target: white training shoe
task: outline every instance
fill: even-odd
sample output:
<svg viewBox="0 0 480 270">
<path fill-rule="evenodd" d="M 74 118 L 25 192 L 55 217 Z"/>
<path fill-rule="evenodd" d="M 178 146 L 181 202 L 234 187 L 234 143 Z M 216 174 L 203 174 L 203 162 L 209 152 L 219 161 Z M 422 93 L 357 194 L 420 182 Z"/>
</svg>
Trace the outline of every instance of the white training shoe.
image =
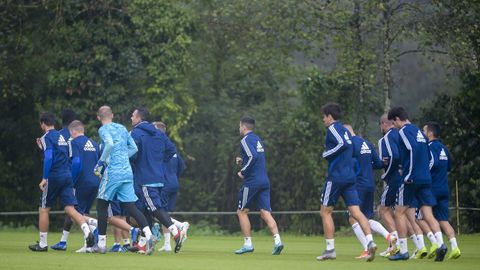
<svg viewBox="0 0 480 270">
<path fill-rule="evenodd" d="M 183 222 L 181 229 L 181 231 L 183 235 L 182 242 L 182 246 L 183 244 L 187 239 L 187 234 L 190 224 L 187 222 Z"/>
<path fill-rule="evenodd" d="M 87 248 L 88 247 L 84 246 L 83 247 L 75 251 L 77 253 L 87 253 Z"/>
<path fill-rule="evenodd" d="M 165 245 L 163 246 L 159 249 L 158 250 L 158 251 L 163 252 L 171 252 L 172 250 L 171 246 L 169 245 Z"/>
</svg>

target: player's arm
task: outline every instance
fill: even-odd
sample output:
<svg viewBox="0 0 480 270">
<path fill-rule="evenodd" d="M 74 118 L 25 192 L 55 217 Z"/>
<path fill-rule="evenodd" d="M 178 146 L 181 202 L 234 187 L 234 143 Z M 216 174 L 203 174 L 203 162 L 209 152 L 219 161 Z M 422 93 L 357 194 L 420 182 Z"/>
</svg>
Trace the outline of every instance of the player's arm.
<svg viewBox="0 0 480 270">
<path fill-rule="evenodd" d="M 39 186 L 42 191 L 46 191 L 45 190 L 48 180 L 50 171 L 53 164 L 53 145 L 51 141 L 45 136 L 44 135 L 41 139 L 41 144 L 44 151 L 43 173 L 43 177 L 41 182 L 40 182 Z"/>
<path fill-rule="evenodd" d="M 177 150 L 175 146 L 168 137 L 168 136 L 165 135 L 165 147 L 164 162 L 168 162 L 177 152 Z"/>
<path fill-rule="evenodd" d="M 345 146 L 345 143 L 342 137 L 335 128 L 334 125 L 330 125 L 328 129 L 327 130 L 327 135 L 326 139 L 327 143 L 326 142 L 327 148 L 329 144 L 328 142 L 332 143 L 334 145 L 333 147 L 329 149 L 324 149 L 326 150 L 322 153 L 322 157 L 328 160 L 331 160 L 335 158 L 341 151 Z"/>
<path fill-rule="evenodd" d="M 136 130 L 137 129 L 134 129 L 129 133 L 131 137 L 135 143 L 137 147 L 137 149 L 141 149 L 141 140 L 140 136 Z M 137 153 L 134 154 L 130 156 L 129 154 L 130 161 L 133 162 L 135 161 L 137 157 Z"/>
<path fill-rule="evenodd" d="M 242 148 L 245 152 L 248 157 L 247 163 L 243 166 L 239 173 L 239 177 L 240 176 L 246 177 L 245 176 L 250 174 L 254 164 L 255 164 L 258 158 L 258 154 L 256 150 L 256 145 L 252 145 L 255 143 L 252 140 L 248 141 L 246 136 L 245 138 L 241 140 L 241 144 Z"/>
<path fill-rule="evenodd" d="M 180 177 L 183 172 L 185 168 L 185 164 L 184 161 L 178 153 L 177 154 L 177 177 Z"/>
<path fill-rule="evenodd" d="M 131 157 L 135 155 L 137 153 L 138 149 L 138 148 L 134 140 L 130 134 L 128 134 L 127 138 L 128 156 Z"/>
<path fill-rule="evenodd" d="M 98 163 L 105 163 L 108 157 L 109 157 L 114 145 L 113 140 L 113 139 L 110 133 L 104 129 L 101 128 L 99 131 L 99 134 L 102 141 L 103 142 L 102 147 L 102 153 L 99 159 Z"/>
<path fill-rule="evenodd" d="M 400 138 L 405 145 L 408 152 L 407 155 L 407 159 L 405 163 L 404 164 L 403 171 L 403 175 L 402 175 L 404 182 L 409 183 L 413 182 L 412 181 L 411 177 L 415 165 L 414 154 L 416 150 L 416 146 L 417 142 L 416 143 L 416 138 L 412 138 L 412 137 L 405 133 L 403 129 L 399 130 Z"/>
<path fill-rule="evenodd" d="M 372 167 L 375 169 L 380 169 L 384 168 L 384 164 L 375 150 L 375 149 L 371 143 L 369 142 L 367 142 L 368 145 L 372 152 L 371 151 L 372 161 Z"/>
<path fill-rule="evenodd" d="M 70 152 L 71 164 L 71 172 L 74 186 L 78 179 L 79 174 L 82 169 L 82 162 L 81 158 L 80 151 L 77 144 L 70 140 L 69 142 L 71 153 Z"/>
</svg>

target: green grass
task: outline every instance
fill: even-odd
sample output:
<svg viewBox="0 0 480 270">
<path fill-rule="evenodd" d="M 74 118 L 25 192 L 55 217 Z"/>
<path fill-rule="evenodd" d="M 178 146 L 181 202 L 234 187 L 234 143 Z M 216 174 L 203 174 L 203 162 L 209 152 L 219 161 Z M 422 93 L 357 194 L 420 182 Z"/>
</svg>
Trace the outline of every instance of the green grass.
<svg viewBox="0 0 480 270">
<path fill-rule="evenodd" d="M 463 255 L 460 259 L 452 261 L 447 260 L 442 263 L 437 263 L 431 260 L 414 260 L 403 262 L 391 262 L 378 256 L 372 263 L 357 260 L 353 258 L 360 253 L 360 247 L 355 237 L 336 237 L 337 261 L 316 262 L 315 258 L 324 250 L 324 239 L 319 236 L 297 236 L 287 235 L 282 237 L 285 247 L 281 256 L 270 256 L 273 243 L 271 237 L 259 236 L 253 238 L 255 249 L 254 253 L 243 255 L 236 255 L 232 252 L 241 246 L 243 239 L 237 236 L 199 236 L 191 235 L 180 253 L 176 254 L 155 252 L 152 256 L 145 256 L 137 254 L 77 254 L 73 251 L 81 246 L 82 241 L 80 233 L 76 232 L 72 233 L 69 240 L 69 250 L 65 252 L 50 250 L 46 253 L 35 253 L 28 250 L 27 246 L 38 239 L 38 233 L 30 231 L 0 231 L 0 269 L 66 269 L 70 270 L 79 269 L 159 269 L 239 269 L 243 270 L 266 269 L 313 269 L 326 268 L 330 270 L 339 269 L 380 269 L 384 270 L 405 269 L 433 269 L 437 270 L 446 269 L 478 269 L 480 262 L 480 255 L 478 248 L 480 241 L 480 235 L 463 235 L 457 238 Z M 60 233 L 50 233 L 49 238 L 49 244 L 57 243 Z M 385 247 L 385 243 L 377 237 L 377 241 L 381 249 Z M 111 237 L 107 240 L 111 243 Z"/>
</svg>

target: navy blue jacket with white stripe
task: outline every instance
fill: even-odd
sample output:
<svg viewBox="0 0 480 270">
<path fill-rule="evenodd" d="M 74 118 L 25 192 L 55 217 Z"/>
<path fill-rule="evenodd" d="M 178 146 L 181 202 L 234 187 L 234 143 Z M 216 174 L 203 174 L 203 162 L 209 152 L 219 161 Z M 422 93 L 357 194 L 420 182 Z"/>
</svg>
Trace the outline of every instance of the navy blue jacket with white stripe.
<svg viewBox="0 0 480 270">
<path fill-rule="evenodd" d="M 441 143 L 437 138 L 429 143 L 429 147 L 431 155 L 430 166 L 430 171 L 432 178 L 432 192 L 436 195 L 449 195 L 448 178 L 448 173 L 451 169 L 451 160 L 449 152 L 446 146 Z"/>
<path fill-rule="evenodd" d="M 346 183 L 355 183 L 355 173 L 354 171 L 355 161 L 353 157 L 353 147 L 350 132 L 339 122 L 333 122 L 327 129 L 325 148 L 325 150 L 322 155 L 329 162 L 328 167 L 328 172 L 327 181 Z"/>
<path fill-rule="evenodd" d="M 379 153 L 381 158 L 388 158 L 388 162 L 381 177 L 381 179 L 385 181 L 387 185 L 392 186 L 400 186 L 403 182 L 402 177 L 400 173 L 400 166 L 401 168 L 400 159 L 400 155 L 398 146 L 400 138 L 399 132 L 396 128 L 392 128 L 378 141 Z"/>
<path fill-rule="evenodd" d="M 375 187 L 375 183 L 373 169 L 380 169 L 384 167 L 383 161 L 379 157 L 374 148 L 370 142 L 358 136 L 352 136 L 351 140 L 353 144 L 353 155 L 356 161 L 355 171 L 356 175 L 356 188 L 358 189 L 374 191 Z"/>
<path fill-rule="evenodd" d="M 430 160 L 430 152 L 425 135 L 413 124 L 406 124 L 399 130 L 400 138 L 399 148 L 402 167 L 402 178 L 405 183 L 411 182 L 417 184 L 431 184 L 431 177 L 429 168 Z"/>
<path fill-rule="evenodd" d="M 156 129 L 154 125 L 151 123 L 145 121 L 136 125 L 131 132 L 131 136 L 135 142 L 138 148 L 138 152 L 130 158 L 132 165 L 134 180 L 136 185 L 165 184 L 165 162 L 168 162 L 176 152 L 176 147 L 165 134 Z"/>
<path fill-rule="evenodd" d="M 249 132 L 242 138 L 240 148 L 242 159 L 243 160 L 241 172 L 244 177 L 244 181 L 243 185 L 247 187 L 264 187 L 269 186 L 269 179 L 267 173 L 265 157 L 264 148 L 263 144 L 261 141 L 260 137 L 253 133 L 254 132 Z"/>
</svg>

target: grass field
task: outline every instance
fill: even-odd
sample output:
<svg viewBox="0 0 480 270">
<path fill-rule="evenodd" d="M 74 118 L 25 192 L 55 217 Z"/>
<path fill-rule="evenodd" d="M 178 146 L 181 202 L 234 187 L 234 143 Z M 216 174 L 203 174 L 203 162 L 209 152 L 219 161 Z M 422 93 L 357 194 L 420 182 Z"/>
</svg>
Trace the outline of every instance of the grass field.
<svg viewBox="0 0 480 270">
<path fill-rule="evenodd" d="M 244 255 L 236 255 L 232 252 L 242 244 L 242 238 L 237 236 L 199 236 L 191 235 L 180 253 L 176 254 L 155 252 L 152 256 L 145 256 L 137 254 L 78 254 L 74 252 L 82 243 L 80 233 L 72 233 L 69 240 L 69 249 L 65 252 L 50 250 L 46 253 L 35 253 L 28 250 L 27 246 L 38 239 L 38 232 L 30 231 L 25 232 L 17 231 L 0 231 L 0 269 L 121 269 L 240 269 L 244 270 L 267 269 L 317 269 L 326 268 L 330 270 L 341 269 L 423 269 L 448 270 L 475 269 L 480 269 L 480 255 L 478 251 L 480 240 L 480 235 L 463 235 L 457 238 L 463 255 L 460 259 L 438 263 L 431 260 L 413 260 L 401 262 L 391 262 L 378 256 L 372 264 L 354 259 L 361 251 L 355 237 L 338 237 L 335 242 L 338 257 L 336 261 L 317 262 L 314 258 L 324 250 L 324 241 L 322 237 L 291 236 L 287 235 L 282 237 L 285 247 L 281 256 L 271 256 L 272 238 L 264 236 L 253 237 L 255 252 Z M 60 237 L 60 233 L 50 233 L 49 238 L 49 244 L 54 244 Z M 384 249 L 385 243 L 377 238 L 380 249 Z"/>
</svg>

